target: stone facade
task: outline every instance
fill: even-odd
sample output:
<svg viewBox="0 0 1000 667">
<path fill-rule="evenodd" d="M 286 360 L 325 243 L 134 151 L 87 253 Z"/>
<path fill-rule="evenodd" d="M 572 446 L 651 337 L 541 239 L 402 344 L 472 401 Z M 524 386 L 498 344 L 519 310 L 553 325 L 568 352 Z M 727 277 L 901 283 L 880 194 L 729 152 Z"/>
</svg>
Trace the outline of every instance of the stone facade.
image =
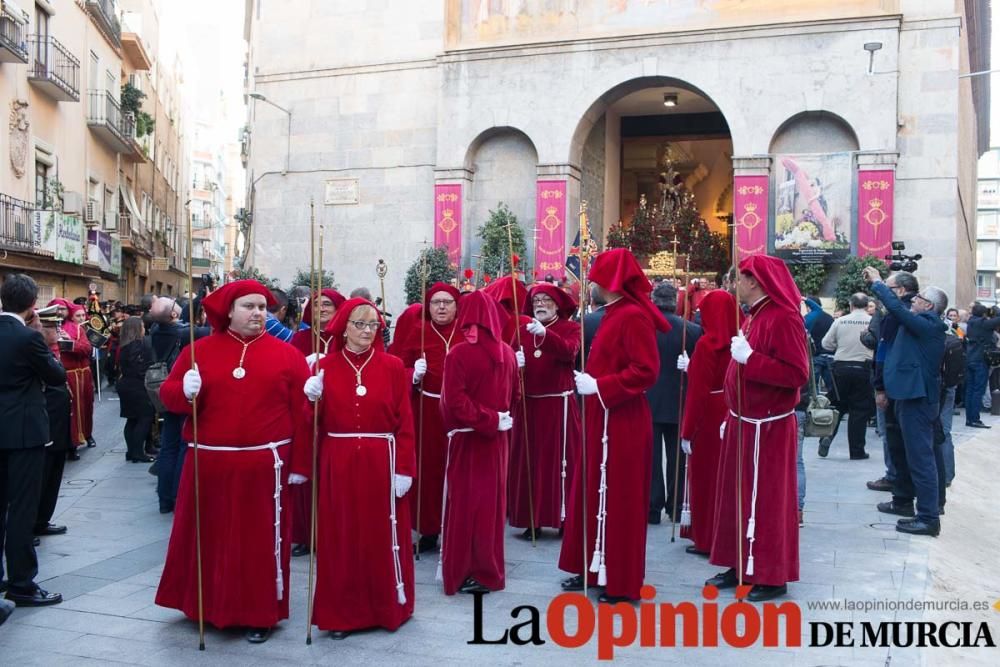
<svg viewBox="0 0 1000 667">
<path fill-rule="evenodd" d="M 526 165 L 535 153 L 535 177 L 568 179 L 567 240 L 574 238 L 580 192 L 596 188 L 603 160 L 603 193 L 589 198 L 602 209 L 591 217 L 598 231 L 615 220 L 617 153 L 618 118 L 609 110 L 628 92 L 678 83 L 713 102 L 731 131 L 733 157 L 767 155 L 777 131 L 790 119 L 805 111 L 823 111 L 840 119 L 856 138 L 858 156 L 867 155 L 897 165 L 895 237 L 924 255 L 919 276 L 967 302 L 973 292 L 971 215 L 977 123 L 989 110 L 973 108 L 970 88 L 956 78 L 971 62 L 955 3 L 934 0 L 836 3 L 843 11 L 836 16 L 802 9 L 823 4 L 801 0 L 795 22 L 746 25 L 746 19 L 673 32 L 660 28 L 573 38 L 574 32 L 538 39 L 446 49 L 446 36 L 455 32 L 455 3 L 426 0 L 403 3 L 361 2 L 352 13 L 304 0 L 247 3 L 246 32 L 250 47 L 248 87 L 292 111 L 290 169 L 283 175 L 286 117 L 258 103 L 249 108 L 253 142 L 248 168 L 253 223 L 249 263 L 285 281 L 309 262 L 308 201 L 322 203 L 324 179 L 359 178 L 360 204 L 317 208 L 329 231 L 325 264 L 332 266 L 343 289 L 375 284 L 374 263 L 381 256 L 390 264 L 389 309 L 402 301 L 402 275 L 433 230 L 433 184 L 457 173 L 466 174 L 463 262 L 469 262 L 485 211 L 502 199 L 513 206 L 529 237 L 535 222 L 531 181 Z M 863 45 L 881 43 L 871 62 Z M 626 14 L 644 4 L 624 2 Z"/>
</svg>

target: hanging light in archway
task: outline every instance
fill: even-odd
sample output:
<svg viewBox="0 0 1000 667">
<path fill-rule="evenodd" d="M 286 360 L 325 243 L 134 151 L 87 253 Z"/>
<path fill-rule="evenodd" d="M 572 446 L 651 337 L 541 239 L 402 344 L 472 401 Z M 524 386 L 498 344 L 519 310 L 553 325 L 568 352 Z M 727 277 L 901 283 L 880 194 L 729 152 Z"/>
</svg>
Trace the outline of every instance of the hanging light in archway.
<svg viewBox="0 0 1000 667">
<path fill-rule="evenodd" d="M 666 107 L 676 107 L 678 103 L 678 97 L 677 93 L 664 93 L 663 100 L 663 105 Z"/>
</svg>

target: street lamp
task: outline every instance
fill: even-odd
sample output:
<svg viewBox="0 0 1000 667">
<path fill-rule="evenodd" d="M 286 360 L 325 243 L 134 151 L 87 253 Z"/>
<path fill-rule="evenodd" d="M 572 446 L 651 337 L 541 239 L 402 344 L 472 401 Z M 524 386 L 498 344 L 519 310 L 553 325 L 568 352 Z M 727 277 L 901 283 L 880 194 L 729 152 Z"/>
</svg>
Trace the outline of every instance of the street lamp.
<svg viewBox="0 0 1000 667">
<path fill-rule="evenodd" d="M 286 175 L 289 170 L 290 158 L 290 140 L 292 115 L 291 111 L 279 105 L 268 99 L 262 94 L 255 92 L 251 92 L 247 95 L 252 98 L 266 103 L 278 109 L 287 115 L 288 119 L 286 138 L 286 156 L 285 167 L 281 174 Z"/>
</svg>

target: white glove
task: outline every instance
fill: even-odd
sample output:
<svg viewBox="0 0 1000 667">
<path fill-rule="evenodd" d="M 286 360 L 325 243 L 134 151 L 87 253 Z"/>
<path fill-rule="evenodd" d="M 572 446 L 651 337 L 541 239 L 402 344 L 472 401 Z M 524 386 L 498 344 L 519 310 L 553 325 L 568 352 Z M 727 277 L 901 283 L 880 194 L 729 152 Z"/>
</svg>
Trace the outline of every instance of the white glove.
<svg viewBox="0 0 1000 667">
<path fill-rule="evenodd" d="M 724 440 L 724 435 L 726 428 L 726 422 L 727 421 L 723 420 L 720 425 L 719 430 L 719 434 L 720 440 Z"/>
<path fill-rule="evenodd" d="M 323 394 L 323 379 L 325 370 L 321 370 L 318 374 L 308 378 L 304 386 L 304 393 L 310 401 L 315 403 Z"/>
<path fill-rule="evenodd" d="M 739 335 L 732 337 L 731 342 L 731 354 L 733 359 L 740 364 L 746 364 L 753 351 L 741 331 Z"/>
<path fill-rule="evenodd" d="M 676 366 L 678 370 L 686 373 L 690 362 L 690 359 L 685 350 L 682 354 L 677 357 L 677 362 Z"/>
<path fill-rule="evenodd" d="M 314 364 L 325 357 L 326 355 L 322 353 L 314 353 L 307 356 L 306 359 L 307 364 L 311 369 Z"/>
<path fill-rule="evenodd" d="M 525 356 L 523 350 L 518 349 L 515 353 L 518 368 L 524 368 L 526 363 Z"/>
<path fill-rule="evenodd" d="M 498 431 L 502 432 L 510 430 L 513 426 L 513 420 L 509 412 L 499 412 L 498 415 L 499 416 Z"/>
<path fill-rule="evenodd" d="M 536 319 L 532 319 L 530 323 L 525 326 L 528 332 L 534 335 L 545 335 L 546 331 L 547 331 L 544 325 L 540 321 Z"/>
<path fill-rule="evenodd" d="M 427 371 L 427 363 L 425 359 L 418 359 L 414 364 L 413 383 L 416 384 L 420 383 Z"/>
<path fill-rule="evenodd" d="M 199 393 L 202 385 L 202 380 L 199 372 L 195 369 L 191 369 L 186 372 L 183 378 L 183 391 L 186 398 L 190 400 Z"/>
<path fill-rule="evenodd" d="M 692 452 L 692 445 L 691 441 L 686 439 L 681 439 L 681 448 L 684 454 L 690 456 Z"/>
<path fill-rule="evenodd" d="M 401 498 L 411 489 L 413 478 L 410 476 L 396 474 L 394 477 L 394 482 L 395 494 L 397 498 Z"/>
<path fill-rule="evenodd" d="M 300 485 L 305 483 L 309 480 L 306 476 L 294 473 L 291 473 L 288 478 L 288 483 L 292 485 Z"/>
<path fill-rule="evenodd" d="M 589 395 L 596 394 L 598 390 L 597 380 L 588 374 L 574 371 L 575 381 L 578 395 Z"/>
</svg>

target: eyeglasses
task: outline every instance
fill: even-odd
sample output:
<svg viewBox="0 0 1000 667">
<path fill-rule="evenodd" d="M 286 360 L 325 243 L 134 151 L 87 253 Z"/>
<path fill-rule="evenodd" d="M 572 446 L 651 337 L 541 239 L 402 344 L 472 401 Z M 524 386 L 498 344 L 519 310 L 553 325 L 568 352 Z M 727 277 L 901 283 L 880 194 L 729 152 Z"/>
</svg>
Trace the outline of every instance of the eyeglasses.
<svg viewBox="0 0 1000 667">
<path fill-rule="evenodd" d="M 551 297 L 547 296 L 540 296 L 532 298 L 532 305 L 551 305 L 555 303 L 555 302 Z"/>
<path fill-rule="evenodd" d="M 367 322 L 358 320 L 360 321 L 349 321 L 358 331 L 363 331 L 367 329 L 373 332 L 377 331 L 380 325 L 378 321 Z"/>
<path fill-rule="evenodd" d="M 919 299 L 924 302 L 928 304 L 933 305 L 933 302 L 922 295 L 920 294 L 916 294 L 914 298 Z"/>
<path fill-rule="evenodd" d="M 448 307 L 456 303 L 454 299 L 436 299 L 429 302 L 431 307 Z"/>
</svg>

